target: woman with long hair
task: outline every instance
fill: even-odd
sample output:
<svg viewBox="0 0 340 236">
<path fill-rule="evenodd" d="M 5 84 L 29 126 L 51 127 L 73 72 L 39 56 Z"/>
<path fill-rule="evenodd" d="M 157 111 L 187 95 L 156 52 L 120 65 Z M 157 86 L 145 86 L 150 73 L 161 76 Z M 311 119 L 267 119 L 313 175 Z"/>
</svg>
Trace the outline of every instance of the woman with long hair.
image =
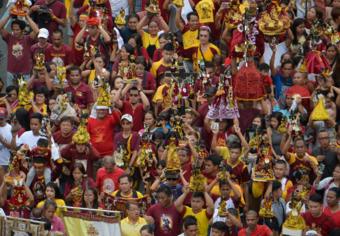
<svg viewBox="0 0 340 236">
<path fill-rule="evenodd" d="M 88 188 L 89 187 L 95 187 L 95 183 L 92 178 L 87 177 L 87 174 L 85 168 L 83 164 L 79 162 L 76 162 L 73 169 L 71 178 L 65 185 L 64 196 L 67 204 L 72 206 L 74 207 L 78 207 L 81 205 L 82 201 L 82 197 L 84 190 Z"/>
<path fill-rule="evenodd" d="M 63 207 L 66 206 L 65 202 L 57 184 L 52 182 L 51 182 L 47 184 L 45 190 L 45 200 L 39 202 L 36 207 L 38 208 L 42 208 L 45 205 L 46 201 L 51 201 L 55 203 L 57 207 L 56 206 L 55 212 L 57 216 L 61 217 L 62 215 L 62 209 L 59 207 Z"/>
</svg>

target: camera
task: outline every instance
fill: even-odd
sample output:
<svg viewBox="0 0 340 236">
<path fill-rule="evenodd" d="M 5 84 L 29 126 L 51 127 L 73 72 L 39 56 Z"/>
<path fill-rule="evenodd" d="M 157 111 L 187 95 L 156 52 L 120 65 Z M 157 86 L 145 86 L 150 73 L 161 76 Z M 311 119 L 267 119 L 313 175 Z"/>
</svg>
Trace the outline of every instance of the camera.
<svg viewBox="0 0 340 236">
<path fill-rule="evenodd" d="M 34 21 L 36 22 L 40 29 L 41 28 L 48 28 L 49 24 L 51 23 L 52 19 L 50 12 L 50 10 L 47 6 L 43 5 L 35 12 L 33 12 L 31 16 Z"/>
</svg>

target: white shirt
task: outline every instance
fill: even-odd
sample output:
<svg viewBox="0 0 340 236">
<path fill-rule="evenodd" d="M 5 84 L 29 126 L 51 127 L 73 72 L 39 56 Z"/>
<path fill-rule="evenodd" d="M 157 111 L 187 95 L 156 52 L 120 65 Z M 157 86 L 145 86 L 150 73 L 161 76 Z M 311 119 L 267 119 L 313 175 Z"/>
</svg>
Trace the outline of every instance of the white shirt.
<svg viewBox="0 0 340 236">
<path fill-rule="evenodd" d="M 307 9 L 308 12 L 308 9 L 314 6 L 315 6 L 314 1 L 314 0 L 309 1 L 303 0 L 296 0 L 296 5 L 297 13 L 296 18 L 305 18 L 306 9 Z M 306 3 L 307 3 L 307 7 L 306 7 Z"/>
<path fill-rule="evenodd" d="M 0 208 L 0 215 L 1 217 L 5 217 L 6 219 L 6 215 L 2 208 Z"/>
<path fill-rule="evenodd" d="M 276 68 L 280 66 L 281 64 L 280 60 L 281 60 L 282 55 L 286 53 L 288 50 L 288 49 L 285 42 L 282 42 L 276 45 L 276 51 L 274 63 L 274 67 Z M 270 45 L 267 43 L 265 43 L 265 48 L 263 56 L 263 59 L 266 64 L 270 65 L 270 60 L 273 53 L 271 47 L 270 49 Z"/>
<path fill-rule="evenodd" d="M 0 165 L 4 165 L 5 166 L 9 165 L 10 154 L 10 150 L 6 147 L 0 141 Z M 10 143 L 12 139 L 12 135 L 11 131 L 12 127 L 7 122 L 2 128 L 0 125 L 0 136 L 4 139 L 6 143 Z"/>
<path fill-rule="evenodd" d="M 117 16 L 122 8 L 125 10 L 125 15 L 128 15 L 129 13 L 129 7 L 128 0 L 109 0 L 111 7 L 112 13 L 112 17 L 113 17 Z"/>
<path fill-rule="evenodd" d="M 224 217 L 220 217 L 218 214 L 218 210 L 220 205 L 221 199 L 221 197 L 220 197 L 215 201 L 214 205 L 213 222 L 213 223 L 219 221 L 225 222 L 226 220 L 226 218 Z M 226 211 L 231 208 L 235 208 L 235 206 L 231 198 L 229 198 L 226 202 Z"/>
<path fill-rule="evenodd" d="M 317 186 L 317 190 L 325 190 L 324 195 L 323 201 L 324 207 L 328 206 L 326 199 L 327 195 L 327 194 L 329 190 L 330 189 L 334 187 L 340 187 L 336 185 L 333 180 L 333 177 L 328 177 L 323 179 L 322 179 Z M 340 201 L 339 204 L 340 206 Z"/>
<path fill-rule="evenodd" d="M 35 136 L 32 131 L 26 131 L 18 138 L 17 136 L 16 141 L 16 146 L 19 146 L 23 144 L 27 144 L 31 150 L 37 146 L 37 143 L 40 138 L 46 139 L 46 137 L 39 135 Z"/>
</svg>

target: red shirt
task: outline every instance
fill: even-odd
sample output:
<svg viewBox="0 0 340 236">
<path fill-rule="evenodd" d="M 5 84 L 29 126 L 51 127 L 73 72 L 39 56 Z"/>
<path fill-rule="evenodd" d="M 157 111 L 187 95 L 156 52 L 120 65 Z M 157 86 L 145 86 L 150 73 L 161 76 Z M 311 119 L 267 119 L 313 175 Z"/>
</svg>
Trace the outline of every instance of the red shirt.
<svg viewBox="0 0 340 236">
<path fill-rule="evenodd" d="M 142 129 L 144 128 L 144 122 L 143 124 L 144 116 L 144 108 L 143 104 L 138 104 L 134 109 L 132 108 L 133 126 L 132 130 L 137 132 Z"/>
<path fill-rule="evenodd" d="M 64 3 L 60 1 L 56 0 L 51 4 L 47 5 L 46 2 L 46 0 L 39 0 L 35 2 L 35 5 L 42 5 L 46 6 L 50 9 L 51 9 L 53 13 L 57 18 L 61 19 L 65 19 L 66 17 L 66 9 Z M 48 28 L 50 36 L 52 35 L 52 32 L 59 28 L 59 24 L 54 20 L 51 20 L 50 25 L 49 23 Z"/>
<path fill-rule="evenodd" d="M 73 102 L 83 109 L 88 107 L 90 104 L 94 103 L 93 95 L 91 90 L 89 86 L 82 82 L 80 82 L 79 86 L 75 87 L 71 86 L 69 86 L 66 88 L 65 89 L 65 93 L 71 93 Z"/>
<path fill-rule="evenodd" d="M 158 204 L 153 204 L 147 211 L 146 215 L 150 216 L 154 219 L 155 223 L 154 222 L 155 228 L 155 235 L 168 236 L 176 236 L 180 234 L 181 221 L 182 217 L 180 213 L 178 212 L 173 204 L 169 207 L 165 208 Z"/>
<path fill-rule="evenodd" d="M 34 41 L 30 36 L 26 35 L 24 35 L 21 39 L 17 38 L 11 34 L 5 32 L 1 34 L 3 39 L 7 44 L 7 54 L 8 60 L 7 67 L 7 71 L 12 73 L 19 74 L 17 73 L 24 74 L 29 74 L 32 68 L 32 64 L 33 62 L 32 60 L 31 47 L 34 43 Z"/>
<path fill-rule="evenodd" d="M 118 112 L 114 112 L 110 115 L 108 115 L 103 119 L 101 119 L 89 118 L 87 128 L 90 135 L 90 140 L 92 144 L 98 151 L 101 156 L 109 155 L 113 155 L 112 154 L 114 150 L 114 145 L 113 141 L 114 133 L 115 126 L 119 124 L 120 118 L 120 113 Z"/>
<path fill-rule="evenodd" d="M 335 224 L 336 229 L 337 228 L 340 228 L 340 210 L 339 210 L 335 212 L 334 213 L 330 211 L 329 207 L 326 207 L 324 210 L 325 214 L 330 215 L 332 218 Z"/>
<path fill-rule="evenodd" d="M 315 227 L 321 229 L 321 234 L 326 236 L 335 226 L 335 224 L 331 216 L 327 214 L 326 215 L 324 211 L 319 217 L 315 217 L 308 211 L 302 214 L 302 215 L 304 219 L 307 226 L 312 227 L 315 225 Z"/>
<path fill-rule="evenodd" d="M 257 225 L 254 231 L 249 235 L 246 233 L 246 228 L 242 228 L 238 233 L 238 236 L 268 236 L 272 234 L 272 231 L 265 225 Z"/>
<path fill-rule="evenodd" d="M 108 173 L 104 167 L 98 169 L 96 179 L 96 185 L 100 192 L 102 192 L 105 188 L 105 190 L 109 190 L 109 192 L 112 192 L 118 189 L 118 183 L 119 185 L 118 179 L 123 173 L 124 175 L 124 170 L 118 167 L 114 167 L 114 169 L 112 173 Z"/>
<path fill-rule="evenodd" d="M 162 49 L 156 49 L 154 53 L 152 61 L 155 62 L 156 62 L 162 59 Z"/>
<path fill-rule="evenodd" d="M 46 61 L 48 62 L 52 61 L 61 66 L 66 66 L 72 64 L 73 64 L 73 60 L 72 49 L 67 45 L 63 45 L 58 49 L 57 49 L 52 45 L 51 45 L 46 48 L 45 53 Z"/>
</svg>

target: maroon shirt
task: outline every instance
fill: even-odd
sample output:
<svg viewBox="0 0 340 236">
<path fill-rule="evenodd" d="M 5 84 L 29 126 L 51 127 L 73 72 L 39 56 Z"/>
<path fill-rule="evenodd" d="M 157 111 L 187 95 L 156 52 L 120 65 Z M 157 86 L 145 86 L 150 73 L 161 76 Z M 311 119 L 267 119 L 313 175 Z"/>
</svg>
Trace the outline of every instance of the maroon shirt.
<svg viewBox="0 0 340 236">
<path fill-rule="evenodd" d="M 80 66 L 82 63 L 84 59 L 84 47 L 76 44 L 74 38 L 75 40 L 76 35 L 80 32 L 81 28 L 79 24 L 77 23 L 73 26 L 71 26 L 71 28 L 73 32 L 73 43 L 72 48 L 74 64 L 78 66 Z"/>
<path fill-rule="evenodd" d="M 61 149 L 64 145 L 70 144 L 72 143 L 72 139 L 74 132 L 75 131 L 71 131 L 71 132 L 67 137 L 63 137 L 61 131 L 59 130 L 60 131 L 56 131 L 53 135 L 54 142 L 58 144 Z"/>
<path fill-rule="evenodd" d="M 155 235 L 170 236 L 176 236 L 180 234 L 181 221 L 182 217 L 180 213 L 178 212 L 173 204 L 169 207 L 165 208 L 158 204 L 155 204 L 150 207 L 147 212 L 146 215 L 150 216 L 154 219 L 155 223 Z"/>
<path fill-rule="evenodd" d="M 100 156 L 98 152 L 94 147 L 89 145 L 88 147 L 88 151 L 84 153 L 79 153 L 76 148 L 75 144 L 70 144 L 61 149 L 60 154 L 62 157 L 69 161 L 70 162 L 66 165 L 71 171 L 73 168 L 73 166 L 76 160 L 87 160 L 87 166 L 86 170 L 89 177 L 93 177 L 94 176 L 93 169 L 93 162 L 98 159 L 100 158 Z"/>
<path fill-rule="evenodd" d="M 150 72 L 146 71 L 145 71 L 142 77 L 138 77 L 141 79 L 142 79 L 142 86 L 144 90 L 156 90 L 156 81 L 152 74 Z"/>
<path fill-rule="evenodd" d="M 122 146 L 127 150 L 128 145 L 130 146 L 130 152 L 135 151 L 139 149 L 140 137 L 137 132 L 133 132 L 128 138 L 124 138 L 121 131 L 115 135 L 113 143 L 113 150 L 115 151 L 121 146 Z M 132 141 L 129 141 L 131 143 L 128 143 L 128 141 L 129 139 Z M 132 135 L 131 139 L 130 138 L 130 136 Z"/>
<path fill-rule="evenodd" d="M 52 3 L 48 5 L 46 4 L 46 0 L 37 0 L 34 5 L 44 5 L 48 7 L 53 13 L 57 18 L 61 19 L 65 19 L 66 17 L 66 9 L 64 3 L 61 1 L 56 0 Z M 52 20 L 49 25 L 48 28 L 50 35 L 52 35 L 52 32 L 59 28 L 58 26 L 59 26 L 57 22 L 54 20 Z"/>
<path fill-rule="evenodd" d="M 31 46 L 31 50 L 33 61 L 35 57 L 35 54 L 39 53 L 43 53 L 45 55 L 46 48 L 51 45 L 50 43 L 46 43 L 46 45 L 42 47 L 38 44 L 40 43 L 35 43 L 35 44 Z"/>
<path fill-rule="evenodd" d="M 58 49 L 57 49 L 52 45 L 51 45 L 46 48 L 45 53 L 46 61 L 48 62 L 52 61 L 61 66 L 66 66 L 72 64 L 73 64 L 73 58 L 72 49 L 67 45 L 63 45 Z"/>
<path fill-rule="evenodd" d="M 79 86 L 75 87 L 71 86 L 69 86 L 66 88 L 65 89 L 65 93 L 72 93 L 72 98 L 73 102 L 83 109 L 88 107 L 90 103 L 91 104 L 94 103 L 94 100 L 92 92 L 89 86 L 82 82 L 80 82 Z"/>
<path fill-rule="evenodd" d="M 34 43 L 34 39 L 32 39 L 29 35 L 25 35 L 21 38 L 20 39 L 7 32 L 5 32 L 1 34 L 3 39 L 7 44 L 7 54 L 8 60 L 7 67 L 7 71 L 11 73 L 18 74 L 29 74 L 32 68 L 32 64 L 33 62 L 32 60 L 31 47 Z"/>
</svg>

